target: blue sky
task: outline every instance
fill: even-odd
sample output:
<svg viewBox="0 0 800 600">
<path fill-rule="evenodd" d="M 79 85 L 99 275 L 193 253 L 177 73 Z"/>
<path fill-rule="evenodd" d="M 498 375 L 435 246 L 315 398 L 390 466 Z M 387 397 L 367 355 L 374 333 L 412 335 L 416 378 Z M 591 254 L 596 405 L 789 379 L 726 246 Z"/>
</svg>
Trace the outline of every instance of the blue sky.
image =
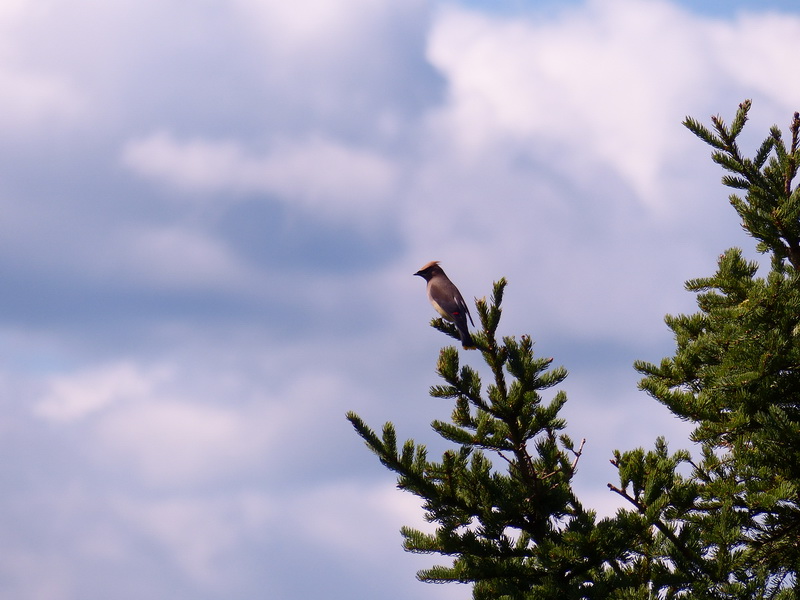
<svg viewBox="0 0 800 600">
<path fill-rule="evenodd" d="M 450 342 L 427 325 L 434 315 L 414 270 L 438 258 L 467 298 L 487 296 L 495 279 L 508 277 L 502 334 L 532 334 L 538 351 L 568 368 L 568 434 L 588 439 L 576 482 L 585 505 L 608 515 L 618 504 L 604 485 L 614 479 L 610 454 L 667 436 L 674 448 L 686 446 L 687 427 L 636 389 L 635 358 L 657 361 L 673 348 L 663 315 L 694 310 L 683 281 L 711 273 L 720 251 L 737 244 L 753 257 L 705 146 L 679 124 L 685 115 L 730 117 L 745 97 L 755 101 L 744 143 L 752 150 L 774 122 L 784 127 L 800 103 L 795 57 L 800 55 L 800 11 L 790 2 L 679 3 L 619 0 L 557 4 L 351 0 L 156 2 L 66 0 L 32 3 L 14 0 L 0 7 L 0 334 L 0 584 L 4 597 L 36 600 L 313 598 L 468 599 L 466 586 L 425 586 L 413 574 L 436 559 L 402 553 L 399 526 L 425 526 L 416 500 L 401 494 L 343 417 L 353 409 L 375 427 L 390 419 L 402 435 L 442 450 L 428 423 L 449 416 L 452 407 L 427 395 L 440 345 Z"/>
</svg>

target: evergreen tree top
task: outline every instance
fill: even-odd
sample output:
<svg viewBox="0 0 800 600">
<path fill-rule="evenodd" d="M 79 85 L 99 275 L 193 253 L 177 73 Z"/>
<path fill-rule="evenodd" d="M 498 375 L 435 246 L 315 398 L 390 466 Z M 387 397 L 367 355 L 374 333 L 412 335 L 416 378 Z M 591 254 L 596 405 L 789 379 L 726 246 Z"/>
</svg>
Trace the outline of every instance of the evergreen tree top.
<svg viewBox="0 0 800 600">
<path fill-rule="evenodd" d="M 560 413 L 568 398 L 558 387 L 567 378 L 567 370 L 536 354 L 530 336 L 496 338 L 506 280 L 495 282 L 490 298 L 475 301 L 482 331 L 473 336 L 492 378 L 486 385 L 472 366 L 461 363 L 456 347 L 443 347 L 435 369 L 444 383 L 431 387 L 430 396 L 454 402 L 450 421 L 433 421 L 433 430 L 452 445 L 439 460 L 430 460 L 426 446 L 409 439 L 400 446 L 391 421 L 377 434 L 354 412 L 346 416 L 383 465 L 396 473 L 399 488 L 417 495 L 436 532 L 428 534 L 407 526 L 401 530 L 406 551 L 439 554 L 452 562 L 419 571 L 421 581 L 471 583 L 475 600 L 704 598 L 708 599 L 796 598 L 800 553 L 800 192 L 795 180 L 798 171 L 800 118 L 796 112 L 789 128 L 788 146 L 775 126 L 752 158 L 744 158 L 737 143 L 752 104 L 742 102 L 730 126 L 713 116 L 710 129 L 689 117 L 684 125 L 713 147 L 712 159 L 728 171 L 722 183 L 744 193 L 729 198 L 760 252 L 770 255 L 770 271 L 759 278 L 757 263 L 745 260 L 736 247 L 721 254 L 715 274 L 687 281 L 687 289 L 697 295 L 698 313 L 665 317 L 676 339 L 676 353 L 656 365 L 638 360 L 634 366 L 644 376 L 639 386 L 678 417 L 693 423 L 699 457 L 682 450 L 670 454 L 666 440 L 657 438 L 653 449 L 615 450 L 612 460 L 620 481 L 607 487 L 627 503 L 611 518 L 599 519 L 579 501 L 571 484 L 585 444 L 573 444 Z M 455 340 L 460 336 L 453 324 L 436 318 L 430 324 Z"/>
</svg>

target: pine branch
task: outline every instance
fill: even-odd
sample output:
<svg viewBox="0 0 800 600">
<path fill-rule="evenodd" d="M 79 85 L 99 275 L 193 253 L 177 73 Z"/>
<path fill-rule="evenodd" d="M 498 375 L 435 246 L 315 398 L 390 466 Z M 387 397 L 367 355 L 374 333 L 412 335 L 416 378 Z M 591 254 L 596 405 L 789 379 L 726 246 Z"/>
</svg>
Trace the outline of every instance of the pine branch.
<svg viewBox="0 0 800 600">
<path fill-rule="evenodd" d="M 661 519 L 652 519 L 650 523 L 660 531 L 672 544 L 684 558 L 687 562 L 686 566 L 709 577 L 714 577 L 714 572 L 699 555 L 695 553 L 679 539 Z M 634 506 L 640 514 L 646 515 L 648 511 L 648 507 L 627 493 L 627 491 L 609 483 L 607 485 L 608 489 L 622 497 Z"/>
<path fill-rule="evenodd" d="M 584 445 L 586 441 L 586 438 L 583 438 L 577 451 L 572 451 L 574 455 L 574 459 L 571 465 L 571 473 L 575 473 L 578 463 L 583 451 Z"/>
<path fill-rule="evenodd" d="M 711 117 L 713 132 L 689 116 L 684 121 L 684 125 L 692 132 L 714 148 L 711 159 L 732 174 L 722 177 L 723 185 L 746 191 L 746 198 L 730 195 L 730 201 L 741 217 L 745 229 L 759 241 L 757 248 L 760 252 L 772 251 L 774 260 L 779 261 L 787 258 L 794 269 L 800 269 L 800 192 L 793 185 L 800 161 L 798 150 L 798 133 L 800 129 L 800 115 L 796 114 L 790 125 L 791 140 L 788 149 L 783 142 L 780 130 L 776 127 L 771 128 L 770 134 L 762 143 L 753 160 L 743 157 L 736 141 L 744 127 L 752 102 L 748 100 L 740 104 L 730 128 L 719 115 Z"/>
<path fill-rule="evenodd" d="M 457 448 L 445 451 L 440 462 L 427 461 L 423 447 L 409 440 L 399 452 L 393 427 L 387 422 L 382 439 L 352 413 L 347 414 L 359 434 L 384 465 L 397 473 L 399 487 L 422 497 L 427 519 L 438 526 L 434 534 L 425 534 L 409 528 L 403 530 L 405 549 L 414 552 L 432 552 L 456 557 L 452 567 L 437 567 L 418 573 L 422 580 L 474 582 L 477 590 L 504 589 L 514 598 L 535 588 L 561 590 L 555 597 L 574 597 L 588 573 L 598 569 L 609 553 L 599 553 L 593 540 L 594 516 L 582 509 L 570 486 L 586 440 L 576 449 L 566 435 L 556 436 L 566 425 L 558 416 L 567 396 L 559 390 L 548 404 L 542 401 L 541 392 L 561 383 L 568 376 L 564 368 L 552 368 L 552 359 L 535 356 L 530 336 L 496 338 L 506 280 L 495 282 L 491 298 L 475 300 L 482 331 L 474 333 L 484 362 L 489 366 L 493 382 L 484 391 L 476 371 L 470 365 L 461 365 L 458 350 L 450 346 L 442 349 L 435 369 L 444 382 L 429 389 L 433 397 L 454 400 L 452 422 L 434 420 L 432 429 Z M 496 469 L 484 452 L 498 456 L 505 469 Z M 451 335 L 446 323 L 434 320 L 433 326 Z"/>
</svg>

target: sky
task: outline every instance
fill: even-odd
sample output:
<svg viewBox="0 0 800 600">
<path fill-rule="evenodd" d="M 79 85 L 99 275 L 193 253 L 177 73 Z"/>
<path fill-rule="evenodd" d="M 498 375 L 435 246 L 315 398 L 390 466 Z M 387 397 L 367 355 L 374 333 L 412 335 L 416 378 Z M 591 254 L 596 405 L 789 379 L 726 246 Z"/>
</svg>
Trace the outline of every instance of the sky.
<svg viewBox="0 0 800 600">
<path fill-rule="evenodd" d="M 657 362 L 675 348 L 663 316 L 695 310 L 682 282 L 712 273 L 719 253 L 734 245 L 755 259 L 754 244 L 742 232 L 708 148 L 680 124 L 685 116 L 732 118 L 739 101 L 754 100 L 742 145 L 751 154 L 773 123 L 784 128 L 800 105 L 800 11 L 795 2 L 599 0 L 577 2 L 326 0 L 118 0 L 4 0 L 0 5 L 0 413 L 0 597 L 30 600 L 229 600 L 318 598 L 459 600 L 471 597 L 469 586 L 430 586 L 415 580 L 416 571 L 442 561 L 402 552 L 400 526 L 426 527 L 417 499 L 402 493 L 344 419 L 352 409 L 376 429 L 392 420 L 400 438 L 426 443 L 434 455 L 447 447 L 430 429 L 431 420 L 448 418 L 453 406 L 428 396 L 439 348 L 453 341 L 428 326 L 434 314 L 415 270 L 438 259 L 467 299 L 485 297 L 500 276 L 508 279 L 501 335 L 532 335 L 538 353 L 567 368 L 567 434 L 587 440 L 575 482 L 582 504 L 608 516 L 620 505 L 605 483 L 616 481 L 610 454 L 667 438 L 672 449 L 689 447 L 689 428 L 637 388 L 636 358 Z M 461 357 L 480 370 L 479 353 Z"/>
</svg>

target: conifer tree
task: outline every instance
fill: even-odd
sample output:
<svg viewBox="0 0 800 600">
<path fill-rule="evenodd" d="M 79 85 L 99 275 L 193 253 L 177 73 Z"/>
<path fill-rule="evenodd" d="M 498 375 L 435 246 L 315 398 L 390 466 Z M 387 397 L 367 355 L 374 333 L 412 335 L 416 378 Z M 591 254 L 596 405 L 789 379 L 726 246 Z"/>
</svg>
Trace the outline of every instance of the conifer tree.
<svg viewBox="0 0 800 600">
<path fill-rule="evenodd" d="M 746 193 L 730 195 L 730 202 L 741 218 L 743 227 L 757 242 L 756 249 L 769 257 L 769 268 L 763 277 L 756 276 L 760 265 L 744 259 L 741 249 L 733 248 L 721 254 L 715 275 L 688 281 L 687 289 L 697 293 L 698 313 L 665 318 L 676 338 L 676 354 L 656 365 L 640 361 L 634 367 L 645 376 L 640 386 L 677 416 L 695 425 L 691 438 L 701 446 L 702 461 L 680 456 L 692 469 L 686 481 L 674 476 L 686 504 L 685 512 L 666 515 L 671 527 L 687 539 L 684 545 L 696 555 L 710 593 L 718 597 L 794 597 L 800 558 L 800 273 L 800 192 L 795 180 L 800 162 L 799 142 L 800 116 L 796 112 L 789 128 L 790 140 L 787 147 L 778 128 L 774 126 L 752 159 L 744 158 L 737 143 L 752 103 L 742 102 L 730 126 L 713 116 L 711 130 L 691 118 L 684 120 L 687 128 L 714 148 L 712 159 L 729 172 L 722 180 L 725 185 Z M 623 469 L 643 466 L 640 457 L 624 456 L 620 461 Z M 666 489 L 660 501 L 669 506 L 674 503 Z M 668 470 L 661 469 L 658 476 L 669 478 Z M 687 579 L 687 590 L 697 582 Z"/>
<path fill-rule="evenodd" d="M 432 567 L 417 574 L 423 582 L 472 582 L 475 600 L 595 598 L 783 598 L 798 598 L 797 577 L 800 564 L 800 208 L 800 192 L 794 180 L 798 172 L 800 116 L 794 114 L 788 147 L 775 126 L 752 160 L 743 157 L 737 143 L 750 109 L 750 101 L 741 104 L 730 127 L 714 116 L 711 129 L 688 117 L 684 125 L 714 148 L 713 159 L 729 172 L 722 183 L 746 193 L 729 197 L 747 232 L 758 241 L 757 249 L 771 258 L 765 276 L 734 247 L 721 255 L 715 275 L 689 281 L 686 289 L 697 293 L 699 313 L 665 318 L 676 339 L 676 353 L 657 365 L 638 360 L 634 367 L 645 376 L 639 386 L 680 418 L 696 425 L 691 438 L 700 447 L 698 459 L 683 450 L 670 454 L 666 441 L 659 437 L 652 450 L 615 451 L 612 461 L 620 481 L 607 487 L 626 501 L 615 516 L 600 520 L 581 504 L 570 485 L 583 449 L 564 434 L 566 424 L 559 414 L 567 399 L 564 391 L 547 392 L 565 380 L 566 370 L 535 354 L 530 336 L 496 338 L 506 280 L 495 283 L 491 300 L 476 300 L 482 331 L 474 337 L 493 380 L 485 388 L 476 369 L 460 364 L 458 350 L 448 346 L 441 351 L 436 369 L 444 384 L 431 387 L 431 396 L 455 401 L 451 422 L 433 421 L 434 431 L 454 445 L 437 461 L 430 461 L 425 445 L 409 440 L 399 447 L 393 425 L 387 422 L 379 436 L 352 412 L 347 417 L 381 462 L 398 475 L 398 487 L 420 497 L 428 520 L 437 526 L 432 535 L 407 527 L 402 529 L 405 550 L 452 557 L 452 564 Z M 451 324 L 435 318 L 431 325 L 458 340 L 458 333 Z"/>
<path fill-rule="evenodd" d="M 429 521 L 437 523 L 436 533 L 430 535 L 406 526 L 402 531 L 406 551 L 455 557 L 452 566 L 435 566 L 417 574 L 425 582 L 474 582 L 474 599 L 543 597 L 556 598 L 580 598 L 591 573 L 601 563 L 602 545 L 591 537 L 596 530 L 594 514 L 583 509 L 570 486 L 582 449 L 562 432 L 566 423 L 558 416 L 567 398 L 562 390 L 545 399 L 543 392 L 563 382 L 568 373 L 561 367 L 551 368 L 552 359 L 535 356 L 531 337 L 495 339 L 506 280 L 495 283 L 491 301 L 477 300 L 476 305 L 483 331 L 473 337 L 491 372 L 493 382 L 485 388 L 475 368 L 460 365 L 457 349 L 446 346 L 440 354 L 436 370 L 445 383 L 431 388 L 432 397 L 456 400 L 451 422 L 433 421 L 433 430 L 456 446 L 437 462 L 429 460 L 426 447 L 411 440 L 399 447 L 392 423 L 385 424 L 380 437 L 352 412 L 347 417 L 384 465 L 398 474 L 398 487 L 420 496 Z M 460 336 L 453 325 L 435 318 L 431 324 L 456 339 Z"/>
</svg>

